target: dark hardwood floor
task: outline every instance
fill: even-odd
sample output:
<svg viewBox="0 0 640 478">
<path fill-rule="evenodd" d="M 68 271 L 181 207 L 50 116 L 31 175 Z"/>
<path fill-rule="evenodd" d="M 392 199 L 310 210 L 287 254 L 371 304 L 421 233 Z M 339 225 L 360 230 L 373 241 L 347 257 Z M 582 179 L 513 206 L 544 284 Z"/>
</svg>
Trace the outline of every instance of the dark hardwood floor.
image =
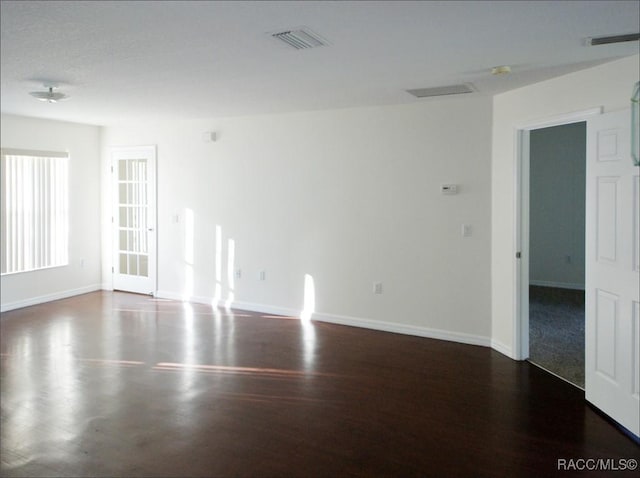
<svg viewBox="0 0 640 478">
<path fill-rule="evenodd" d="M 147 476 L 294 477 L 395 476 L 474 477 L 571 476 L 573 472 L 558 470 L 558 460 L 611 459 L 607 462 L 619 468 L 620 460 L 640 459 L 640 447 L 585 403 L 582 391 L 525 362 L 515 362 L 487 348 L 240 311 L 219 311 L 203 305 L 188 304 L 123 293 L 98 292 L 1 314 L 1 476 Z M 611 472 L 593 471 L 586 476 L 610 476 Z"/>
</svg>

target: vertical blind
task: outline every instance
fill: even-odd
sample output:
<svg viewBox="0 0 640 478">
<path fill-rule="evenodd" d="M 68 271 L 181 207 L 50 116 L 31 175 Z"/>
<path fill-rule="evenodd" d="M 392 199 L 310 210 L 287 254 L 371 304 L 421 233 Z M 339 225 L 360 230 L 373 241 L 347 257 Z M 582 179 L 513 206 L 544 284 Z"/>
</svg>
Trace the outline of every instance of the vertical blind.
<svg viewBox="0 0 640 478">
<path fill-rule="evenodd" d="M 1 158 L 1 226 L 1 274 L 8 274 L 64 265 L 68 264 L 68 166 L 69 158 L 67 153 L 44 152 L 2 149 Z"/>
</svg>

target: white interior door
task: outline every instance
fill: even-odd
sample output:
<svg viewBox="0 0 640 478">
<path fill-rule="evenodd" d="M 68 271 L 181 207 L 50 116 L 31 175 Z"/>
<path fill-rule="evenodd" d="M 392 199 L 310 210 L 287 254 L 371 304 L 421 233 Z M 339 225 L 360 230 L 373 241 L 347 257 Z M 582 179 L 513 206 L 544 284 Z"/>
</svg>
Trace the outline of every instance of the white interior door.
<svg viewBox="0 0 640 478">
<path fill-rule="evenodd" d="M 113 261 L 113 289 L 140 293 L 153 294 L 156 290 L 156 273 L 157 269 L 156 246 L 156 154 L 155 146 L 130 148 L 112 148 L 112 170 L 114 178 L 113 243 L 114 256 Z"/>
<path fill-rule="evenodd" d="M 586 342 L 586 382 L 585 387 L 586 399 L 637 436 L 640 432 L 640 304 L 639 262 L 640 258 L 639 209 L 640 193 L 638 167 L 633 166 L 630 156 L 630 110 L 600 115 L 587 121 L 586 286 Z"/>
</svg>

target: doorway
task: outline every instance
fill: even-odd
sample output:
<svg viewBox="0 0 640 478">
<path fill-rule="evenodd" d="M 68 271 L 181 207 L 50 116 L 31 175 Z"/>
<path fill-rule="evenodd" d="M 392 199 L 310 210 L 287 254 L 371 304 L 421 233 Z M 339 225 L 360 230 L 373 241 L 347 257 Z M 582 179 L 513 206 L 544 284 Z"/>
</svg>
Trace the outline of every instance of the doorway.
<svg viewBox="0 0 640 478">
<path fill-rule="evenodd" d="M 111 148 L 112 164 L 111 170 L 113 177 L 113 213 L 112 217 L 113 229 L 113 289 L 153 295 L 156 291 L 156 266 L 156 150 L 154 146 L 127 148 Z"/>
<path fill-rule="evenodd" d="M 521 360 L 527 360 L 530 356 L 529 332 L 530 294 L 530 276 L 529 272 L 530 264 L 530 149 L 531 132 L 541 129 L 587 122 L 602 114 L 602 108 L 593 108 L 588 110 L 584 110 L 530 122 L 516 126 L 516 140 L 515 187 L 518 192 L 516 196 L 517 203 L 515 207 L 516 218 L 515 241 L 518 247 L 515 251 L 514 274 L 516 282 L 514 333 L 514 358 Z"/>
<path fill-rule="evenodd" d="M 529 312 L 529 361 L 583 389 L 585 381 L 585 232 L 586 138 L 586 121 L 534 129 L 529 132 Z"/>
<path fill-rule="evenodd" d="M 514 333 L 514 358 L 521 360 L 530 359 L 529 311 L 530 221 L 530 133 L 537 129 L 586 121 L 585 260 L 585 399 L 615 421 L 635 437 L 639 437 L 640 385 L 637 372 L 640 368 L 640 319 L 640 285 L 640 251 L 638 247 L 640 234 L 640 185 L 637 167 L 632 164 L 629 149 L 631 131 L 629 110 L 622 110 L 603 114 L 600 107 L 535 123 L 526 124 L 516 128 L 516 162 L 515 187 L 517 191 L 515 242 L 518 246 L 515 251 L 514 272 L 516 283 Z"/>
</svg>

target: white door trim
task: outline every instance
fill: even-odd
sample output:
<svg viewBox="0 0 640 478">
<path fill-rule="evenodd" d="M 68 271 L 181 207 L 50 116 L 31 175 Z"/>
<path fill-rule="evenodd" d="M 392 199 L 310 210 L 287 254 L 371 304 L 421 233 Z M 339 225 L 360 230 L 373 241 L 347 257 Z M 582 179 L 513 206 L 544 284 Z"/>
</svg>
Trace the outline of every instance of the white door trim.
<svg viewBox="0 0 640 478">
<path fill-rule="evenodd" d="M 512 251 L 513 269 L 513 275 L 515 282 L 513 302 L 514 306 L 513 315 L 513 341 L 512 358 L 519 360 L 526 360 L 529 355 L 529 299 L 528 295 L 529 283 L 529 178 L 530 171 L 529 156 L 529 140 L 530 132 L 537 129 L 586 121 L 590 118 L 602 114 L 604 108 L 598 107 L 534 120 L 516 125 L 514 133 L 515 137 L 514 143 L 515 147 L 514 183 L 516 203 L 514 209 L 515 220 L 514 239 L 515 250 Z M 519 252 L 520 258 L 515 257 Z"/>
</svg>

